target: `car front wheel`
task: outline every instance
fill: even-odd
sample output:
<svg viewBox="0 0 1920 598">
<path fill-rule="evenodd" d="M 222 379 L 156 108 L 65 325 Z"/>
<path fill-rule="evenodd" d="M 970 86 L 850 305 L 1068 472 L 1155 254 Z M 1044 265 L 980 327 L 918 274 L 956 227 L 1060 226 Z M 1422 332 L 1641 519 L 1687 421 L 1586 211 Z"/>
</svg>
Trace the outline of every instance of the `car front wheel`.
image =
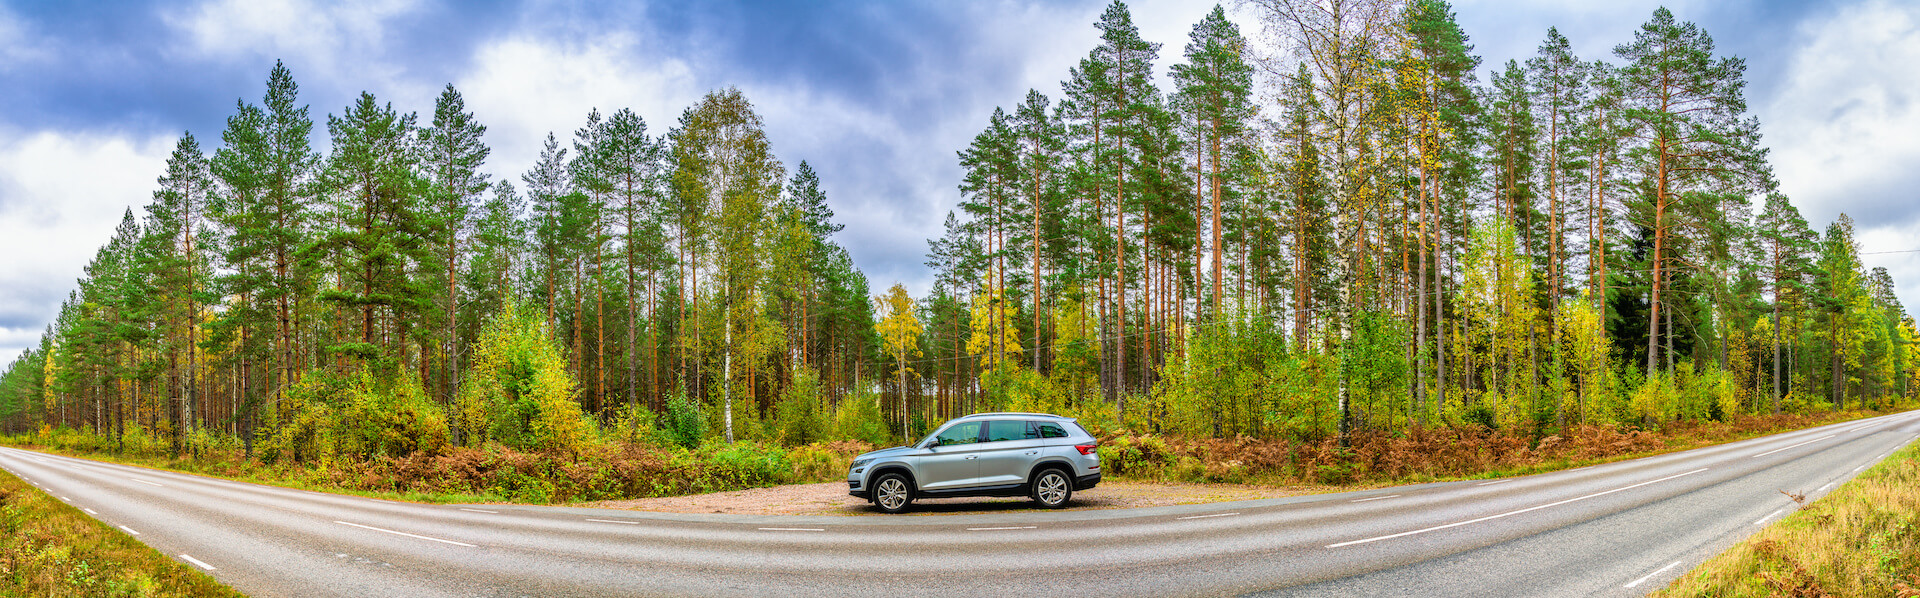
<svg viewBox="0 0 1920 598">
<path fill-rule="evenodd" d="M 1049 469 L 1044 471 L 1034 479 L 1032 489 L 1032 498 L 1042 506 L 1048 508 L 1059 508 L 1063 506 L 1070 500 L 1073 491 L 1072 482 L 1066 474 L 1057 469 Z"/>
<path fill-rule="evenodd" d="M 874 504 L 884 512 L 892 514 L 906 511 L 913 499 L 913 489 L 911 484 L 904 475 L 896 473 L 887 473 L 880 476 L 874 484 L 873 496 Z"/>
</svg>

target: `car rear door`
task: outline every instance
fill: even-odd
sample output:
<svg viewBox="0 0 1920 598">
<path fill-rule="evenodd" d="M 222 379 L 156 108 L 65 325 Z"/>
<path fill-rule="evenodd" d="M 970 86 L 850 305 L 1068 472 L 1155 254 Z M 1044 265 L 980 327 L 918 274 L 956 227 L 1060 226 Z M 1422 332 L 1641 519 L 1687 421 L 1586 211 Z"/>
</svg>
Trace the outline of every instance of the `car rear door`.
<svg viewBox="0 0 1920 598">
<path fill-rule="evenodd" d="M 1040 455 L 1043 441 L 1028 420 L 989 420 L 986 429 L 986 441 L 981 445 L 988 448 L 980 453 L 980 484 L 984 486 L 994 486 L 1025 483 L 1033 463 Z"/>
</svg>

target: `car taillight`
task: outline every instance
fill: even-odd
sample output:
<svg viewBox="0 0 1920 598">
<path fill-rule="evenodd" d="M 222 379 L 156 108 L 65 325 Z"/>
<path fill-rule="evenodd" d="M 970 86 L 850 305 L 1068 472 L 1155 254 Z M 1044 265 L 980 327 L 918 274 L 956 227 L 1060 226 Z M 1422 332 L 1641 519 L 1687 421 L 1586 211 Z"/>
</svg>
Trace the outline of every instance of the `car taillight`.
<svg viewBox="0 0 1920 598">
<path fill-rule="evenodd" d="M 1074 447 L 1078 450 L 1080 454 L 1085 455 L 1093 454 L 1097 447 L 1097 443 L 1089 443 L 1087 444 L 1081 444 Z"/>
</svg>

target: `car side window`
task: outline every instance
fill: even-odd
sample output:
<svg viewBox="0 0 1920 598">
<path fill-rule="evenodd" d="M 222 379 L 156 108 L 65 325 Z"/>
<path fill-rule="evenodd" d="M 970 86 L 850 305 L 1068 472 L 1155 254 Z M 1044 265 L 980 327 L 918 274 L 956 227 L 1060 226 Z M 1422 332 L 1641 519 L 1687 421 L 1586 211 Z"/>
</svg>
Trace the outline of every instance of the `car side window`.
<svg viewBox="0 0 1920 598">
<path fill-rule="evenodd" d="M 1038 438 L 1063 438 L 1068 436 L 1067 432 L 1059 425 L 1051 422 L 1034 422 L 1033 427 L 1036 429 Z"/>
<path fill-rule="evenodd" d="M 972 444 L 979 441 L 981 422 L 964 422 L 950 427 L 937 435 L 935 446 L 946 446 Z"/>
<path fill-rule="evenodd" d="M 1025 420 L 994 420 L 987 422 L 987 441 L 992 442 L 1018 440 L 1028 438 L 1028 426 Z"/>
</svg>

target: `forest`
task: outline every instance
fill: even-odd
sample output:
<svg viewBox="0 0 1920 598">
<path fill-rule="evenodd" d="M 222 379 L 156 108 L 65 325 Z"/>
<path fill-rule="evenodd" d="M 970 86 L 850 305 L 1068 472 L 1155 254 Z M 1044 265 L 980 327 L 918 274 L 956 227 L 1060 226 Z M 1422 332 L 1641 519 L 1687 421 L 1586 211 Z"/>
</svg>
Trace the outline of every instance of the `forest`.
<svg viewBox="0 0 1920 598">
<path fill-rule="evenodd" d="M 316 121 L 286 65 L 274 64 L 258 103 L 239 100 L 215 144 L 182 134 L 141 213 L 130 209 L 38 341 L 0 374 L 0 433 L 89 438 L 96 447 L 178 454 L 225 450 L 268 461 L 361 460 L 490 448 L 578 456 L 623 443 L 682 447 L 902 441 L 966 412 L 1010 410 L 1073 414 L 1100 431 L 1323 444 L 1464 428 L 1534 441 L 1588 425 L 1630 431 L 1756 415 L 1911 405 L 1920 346 L 1886 269 L 1865 269 L 1850 218 L 1815 229 L 1779 190 L 1744 94 L 1744 60 L 1717 54 L 1709 33 L 1661 8 L 1604 57 L 1578 57 L 1552 28 L 1527 60 L 1483 66 L 1447 3 L 1437 0 L 1251 0 L 1243 5 L 1264 29 L 1250 36 L 1215 6 L 1176 50 L 1142 39 L 1125 4 L 1114 0 L 1097 22 L 1100 40 L 1062 79 L 1058 98 L 1033 90 L 982 116 L 981 131 L 957 153 L 959 205 L 925 251 L 933 283 L 925 297 L 872 286 L 840 243 L 820 171 L 780 160 L 755 108 L 737 88 L 714 90 L 663 127 L 627 109 L 590 112 L 570 136 L 549 134 L 535 164 L 514 182 L 487 176 L 486 126 L 449 84 L 427 114 L 398 110 L 369 93 Z"/>
</svg>

